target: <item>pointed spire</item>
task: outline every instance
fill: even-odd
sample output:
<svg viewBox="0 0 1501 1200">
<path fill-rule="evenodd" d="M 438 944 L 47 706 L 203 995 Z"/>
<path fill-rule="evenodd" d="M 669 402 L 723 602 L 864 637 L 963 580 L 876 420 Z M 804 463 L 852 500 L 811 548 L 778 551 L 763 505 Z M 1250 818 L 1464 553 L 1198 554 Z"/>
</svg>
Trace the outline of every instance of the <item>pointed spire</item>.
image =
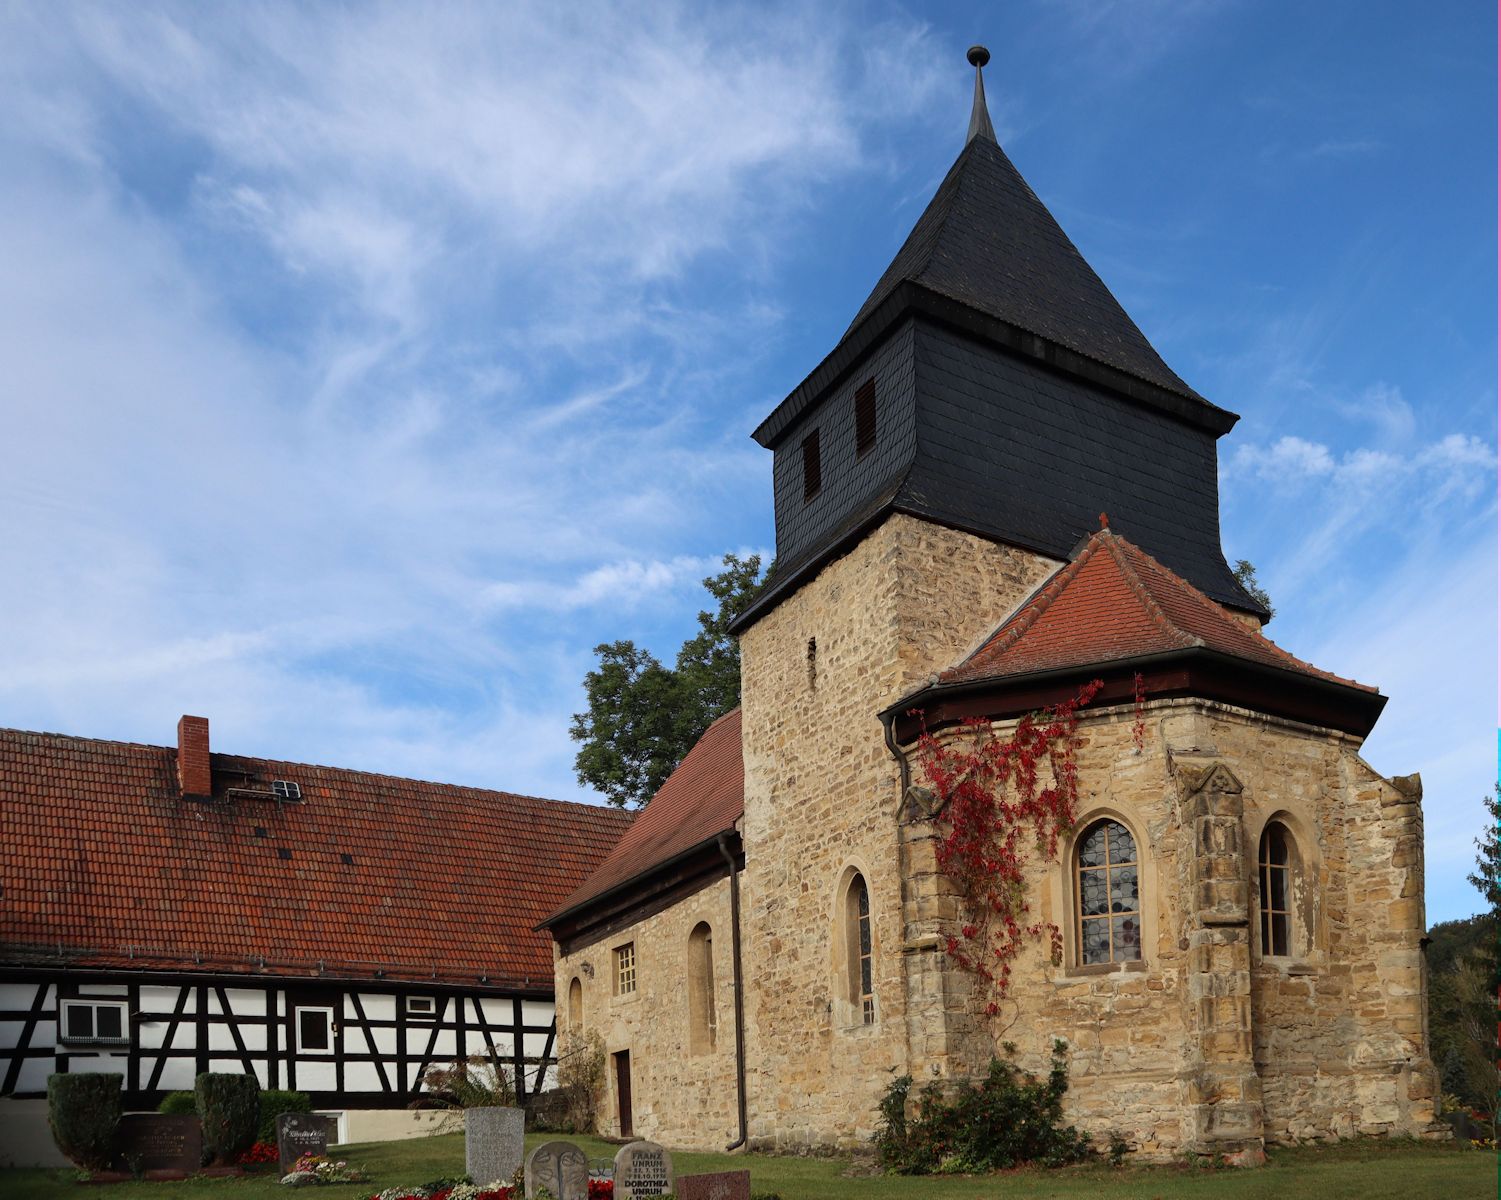
<svg viewBox="0 0 1501 1200">
<path fill-rule="evenodd" d="M 967 53 L 967 59 L 976 69 L 973 107 L 966 141 L 966 145 L 977 137 L 983 137 L 993 142 L 997 141 L 988 111 L 983 84 L 982 69 L 990 61 L 990 53 L 984 46 L 976 45 L 971 47 Z"/>
</svg>

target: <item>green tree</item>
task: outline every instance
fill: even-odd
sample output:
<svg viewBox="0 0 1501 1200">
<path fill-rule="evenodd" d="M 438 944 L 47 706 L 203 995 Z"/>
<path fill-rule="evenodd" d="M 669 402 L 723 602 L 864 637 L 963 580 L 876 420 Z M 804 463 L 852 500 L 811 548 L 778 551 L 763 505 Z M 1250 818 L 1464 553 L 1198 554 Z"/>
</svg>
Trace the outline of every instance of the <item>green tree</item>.
<svg viewBox="0 0 1501 1200">
<path fill-rule="evenodd" d="M 1263 606 L 1268 612 L 1268 621 L 1276 615 L 1269 594 L 1259 583 L 1254 565 L 1249 560 L 1241 559 L 1234 564 L 1233 573 L 1236 580 L 1252 599 Z"/>
<path fill-rule="evenodd" d="M 727 630 L 732 621 L 750 605 L 764 585 L 760 557 L 724 555 L 724 570 L 702 582 L 717 604 L 697 616 L 699 631 L 682 645 L 673 668 L 665 667 L 655 656 L 626 639 L 596 646 L 597 666 L 585 676 L 587 710 L 572 717 L 571 737 L 581 743 L 575 762 L 577 777 L 619 807 L 639 807 L 648 802 L 712 722 L 738 705 L 740 695 L 739 646 Z"/>
<path fill-rule="evenodd" d="M 1468 875 L 1468 880 L 1485 898 L 1493 914 L 1501 915 L 1501 782 L 1483 800 L 1490 820 L 1483 836 L 1474 841 L 1479 852 L 1476 859 L 1477 872 Z"/>
</svg>

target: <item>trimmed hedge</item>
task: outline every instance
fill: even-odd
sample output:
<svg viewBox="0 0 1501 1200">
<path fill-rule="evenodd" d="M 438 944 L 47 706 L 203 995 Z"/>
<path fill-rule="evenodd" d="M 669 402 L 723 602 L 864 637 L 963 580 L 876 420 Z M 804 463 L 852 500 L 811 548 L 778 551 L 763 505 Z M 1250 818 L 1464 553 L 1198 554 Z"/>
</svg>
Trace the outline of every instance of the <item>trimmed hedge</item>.
<svg viewBox="0 0 1501 1200">
<path fill-rule="evenodd" d="M 260 1119 L 256 1141 L 277 1144 L 276 1122 L 279 1115 L 286 1112 L 303 1113 L 312 1113 L 311 1099 L 307 1094 L 299 1091 L 265 1090 L 260 1093 Z"/>
<path fill-rule="evenodd" d="M 255 1142 L 260 1116 L 259 1083 L 254 1076 L 246 1074 L 205 1073 L 197 1076 L 195 1083 L 196 1108 L 202 1128 L 205 1165 L 230 1165 Z"/>
<path fill-rule="evenodd" d="M 158 1107 L 158 1113 L 170 1115 L 191 1115 L 196 1114 L 196 1099 L 193 1091 L 175 1091 L 169 1093 L 163 1098 Z"/>
<path fill-rule="evenodd" d="M 120 1074 L 55 1074 L 49 1077 L 47 1090 L 49 1125 L 55 1142 L 64 1155 L 77 1165 L 88 1170 L 104 1170 L 110 1166 L 113 1158 L 115 1132 L 121 1113 L 124 1076 Z"/>
</svg>

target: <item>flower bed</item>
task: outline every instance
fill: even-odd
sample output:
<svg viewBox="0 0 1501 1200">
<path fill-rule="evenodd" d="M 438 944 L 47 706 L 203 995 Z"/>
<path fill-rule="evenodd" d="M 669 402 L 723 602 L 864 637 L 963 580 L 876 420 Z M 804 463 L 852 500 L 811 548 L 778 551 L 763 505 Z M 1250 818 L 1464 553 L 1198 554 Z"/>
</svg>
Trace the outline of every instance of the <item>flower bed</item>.
<svg viewBox="0 0 1501 1200">
<path fill-rule="evenodd" d="M 236 1164 L 242 1166 L 266 1166 L 278 1164 L 279 1159 L 278 1151 L 275 1144 L 262 1141 L 258 1141 L 238 1156 Z"/>
<path fill-rule="evenodd" d="M 392 1187 L 363 1199 L 366 1200 L 511 1200 L 516 1194 L 511 1186 L 502 1184 L 497 1181 L 481 1185 L 463 1181 L 442 1180 L 427 1184 L 408 1187 Z"/>
</svg>

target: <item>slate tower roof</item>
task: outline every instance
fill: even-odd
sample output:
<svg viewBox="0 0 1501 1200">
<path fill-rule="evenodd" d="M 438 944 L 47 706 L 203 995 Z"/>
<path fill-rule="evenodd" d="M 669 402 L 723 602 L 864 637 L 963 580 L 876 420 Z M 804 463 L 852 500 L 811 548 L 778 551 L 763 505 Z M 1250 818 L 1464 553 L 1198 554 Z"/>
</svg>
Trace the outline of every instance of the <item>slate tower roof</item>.
<svg viewBox="0 0 1501 1200">
<path fill-rule="evenodd" d="M 1215 601 L 1265 618 L 1266 612 L 1236 581 L 1220 549 L 1216 442 L 1239 418 L 1203 398 L 1167 365 L 995 141 L 980 74 L 989 54 L 975 46 L 976 89 L 967 142 L 937 192 L 832 351 L 755 430 L 754 437 L 773 452 L 778 570 L 770 586 L 734 627 L 743 630 L 890 513 L 902 512 L 1065 560 L 1105 509 L 1122 532 Z"/>
</svg>

